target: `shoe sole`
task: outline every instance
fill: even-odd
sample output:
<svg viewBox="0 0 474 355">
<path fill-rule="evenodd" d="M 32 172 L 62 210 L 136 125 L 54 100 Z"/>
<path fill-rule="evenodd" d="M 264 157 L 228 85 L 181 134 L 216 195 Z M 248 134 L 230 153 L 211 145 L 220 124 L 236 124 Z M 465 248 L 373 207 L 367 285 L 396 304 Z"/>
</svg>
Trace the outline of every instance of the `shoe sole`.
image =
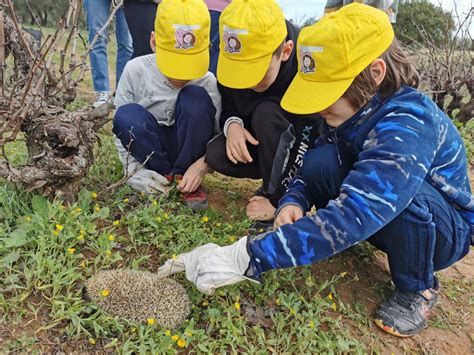
<svg viewBox="0 0 474 355">
<path fill-rule="evenodd" d="M 194 211 L 200 211 L 204 210 L 208 208 L 208 202 L 202 203 L 204 202 L 192 202 L 188 203 L 185 203 L 185 205 L 188 209 L 189 208 Z"/>
<path fill-rule="evenodd" d="M 383 323 L 383 321 L 379 319 L 374 319 L 375 324 L 382 330 L 385 332 L 390 334 L 401 338 L 405 338 L 413 336 L 419 332 L 415 332 L 410 334 L 403 334 L 399 332 L 395 329 Z"/>
</svg>

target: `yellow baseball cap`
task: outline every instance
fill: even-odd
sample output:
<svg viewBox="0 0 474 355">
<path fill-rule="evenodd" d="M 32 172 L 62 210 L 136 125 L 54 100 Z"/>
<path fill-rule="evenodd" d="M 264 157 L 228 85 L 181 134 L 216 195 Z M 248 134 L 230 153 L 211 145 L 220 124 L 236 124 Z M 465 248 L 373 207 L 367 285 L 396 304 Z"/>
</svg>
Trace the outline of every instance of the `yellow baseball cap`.
<svg viewBox="0 0 474 355">
<path fill-rule="evenodd" d="M 264 77 L 268 69 L 274 52 L 287 36 L 287 30 L 284 15 L 278 4 L 273 0 L 233 0 L 227 8 L 222 12 L 219 23 L 220 39 L 220 50 L 217 71 L 217 78 L 222 85 L 232 88 L 239 89 L 251 88 L 257 85 Z"/>
<path fill-rule="evenodd" d="M 338 100 L 349 87 L 357 75 L 388 49 L 394 38 L 393 28 L 386 13 L 375 8 L 357 3 L 352 3 L 337 11 L 326 14 L 321 20 L 313 25 L 302 30 L 297 41 L 298 59 L 298 72 L 286 92 L 281 103 L 284 110 L 297 114 L 308 114 L 322 111 Z"/>
<path fill-rule="evenodd" d="M 156 60 L 159 70 L 166 76 L 173 79 L 184 80 L 191 80 L 199 78 L 205 75 L 208 70 L 209 65 L 210 25 L 210 15 L 207 7 L 203 0 L 163 0 L 158 7 L 155 22 Z"/>
</svg>

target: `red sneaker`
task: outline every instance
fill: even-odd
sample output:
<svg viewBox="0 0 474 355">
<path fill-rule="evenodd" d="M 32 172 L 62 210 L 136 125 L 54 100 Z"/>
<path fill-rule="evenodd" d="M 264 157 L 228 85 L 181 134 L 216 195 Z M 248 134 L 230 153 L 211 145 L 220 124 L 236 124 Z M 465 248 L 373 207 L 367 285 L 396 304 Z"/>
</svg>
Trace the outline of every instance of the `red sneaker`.
<svg viewBox="0 0 474 355">
<path fill-rule="evenodd" d="M 205 192 L 204 191 L 200 185 L 194 192 L 188 193 L 182 193 L 182 197 L 184 205 L 190 208 L 194 211 L 198 211 L 202 210 L 207 209 L 208 205 L 207 197 Z"/>
</svg>

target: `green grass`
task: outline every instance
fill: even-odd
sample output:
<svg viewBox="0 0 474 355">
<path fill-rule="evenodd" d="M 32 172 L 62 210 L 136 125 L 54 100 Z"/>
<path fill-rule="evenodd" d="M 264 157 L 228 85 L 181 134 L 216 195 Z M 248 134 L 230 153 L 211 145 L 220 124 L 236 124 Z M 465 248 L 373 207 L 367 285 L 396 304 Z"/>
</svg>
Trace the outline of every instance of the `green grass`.
<svg viewBox="0 0 474 355">
<path fill-rule="evenodd" d="M 224 212 L 211 209 L 202 213 L 191 213 L 181 205 L 176 194 L 166 198 L 140 195 L 125 187 L 109 193 L 94 193 L 119 179 L 121 170 L 110 134 L 105 130 L 101 135 L 102 144 L 96 151 L 97 160 L 86 179 L 77 203 L 71 206 L 63 206 L 59 200 L 51 202 L 5 183 L 0 185 L 0 258 L 2 323 L 18 328 L 39 316 L 41 323 L 30 336 L 7 340 L 2 347 L 9 351 L 26 351 L 42 349 L 41 333 L 59 334 L 68 342 L 76 344 L 78 350 L 109 349 L 122 352 L 174 352 L 178 345 L 169 337 L 175 334 L 185 340 L 189 351 L 220 353 L 229 352 L 304 352 L 322 350 L 337 352 L 361 349 L 361 344 L 346 331 L 340 316 L 346 312 L 346 308 L 339 308 L 336 296 L 331 301 L 327 297 L 327 290 L 339 283 L 343 277 L 338 276 L 325 280 L 314 281 L 310 267 L 297 270 L 278 271 L 267 274 L 263 288 L 247 283 L 222 289 L 212 298 L 201 294 L 181 275 L 174 277 L 188 289 L 194 306 L 189 320 L 180 328 L 167 335 L 166 330 L 144 324 L 132 324 L 109 316 L 81 298 L 81 284 L 98 270 L 119 267 L 153 270 L 173 254 L 180 253 L 207 242 L 212 242 L 223 245 L 246 233 L 249 223 L 242 210 L 232 205 L 236 202 L 233 194 L 228 195 L 229 208 Z M 269 328 L 256 324 L 249 324 L 244 309 L 259 309 L 266 312 L 267 321 L 273 325 Z M 18 157 L 25 153 L 22 145 L 12 148 Z M 215 185 L 215 178 L 209 178 L 209 186 Z M 303 282 L 307 286 L 302 288 L 296 285 Z M 239 309 L 235 306 L 236 302 L 243 306 Z"/>
</svg>

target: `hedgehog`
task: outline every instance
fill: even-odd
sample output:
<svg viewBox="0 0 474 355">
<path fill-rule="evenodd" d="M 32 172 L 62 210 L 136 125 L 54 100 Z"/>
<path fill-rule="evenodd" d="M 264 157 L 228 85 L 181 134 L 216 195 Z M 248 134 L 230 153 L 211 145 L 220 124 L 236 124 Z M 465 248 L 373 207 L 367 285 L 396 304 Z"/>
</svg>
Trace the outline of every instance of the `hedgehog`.
<svg viewBox="0 0 474 355">
<path fill-rule="evenodd" d="M 84 291 L 86 298 L 94 302 L 105 311 L 111 315 L 123 318 L 133 323 L 140 323 L 154 320 L 161 327 L 167 329 L 174 329 L 183 323 L 189 315 L 191 307 L 189 297 L 183 286 L 173 280 L 166 278 L 159 278 L 155 273 L 126 269 L 101 271 L 86 282 Z"/>
</svg>

